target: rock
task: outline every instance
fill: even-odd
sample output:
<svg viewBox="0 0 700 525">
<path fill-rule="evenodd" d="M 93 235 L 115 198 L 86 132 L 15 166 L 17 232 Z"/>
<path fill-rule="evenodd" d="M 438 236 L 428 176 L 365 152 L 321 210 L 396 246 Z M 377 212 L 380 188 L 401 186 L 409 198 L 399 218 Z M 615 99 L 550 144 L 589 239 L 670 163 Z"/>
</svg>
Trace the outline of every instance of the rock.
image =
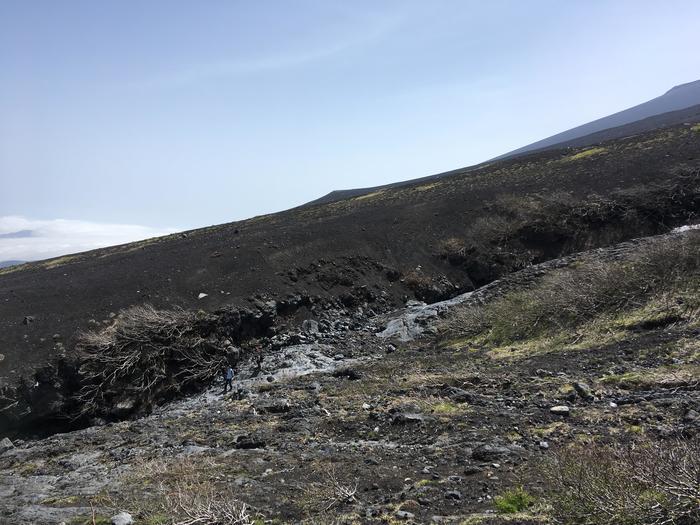
<svg viewBox="0 0 700 525">
<path fill-rule="evenodd" d="M 25 316 L 23 319 L 22 324 L 27 325 L 28 325 L 34 322 L 35 320 L 36 319 L 32 316 Z"/>
<path fill-rule="evenodd" d="M 689 409 L 683 417 L 683 422 L 688 423 L 700 423 L 700 414 L 696 411 L 692 409 Z"/>
<path fill-rule="evenodd" d="M 197 298 L 201 300 L 202 299 L 208 296 L 208 294 L 206 293 L 200 292 L 202 293 L 199 293 Z"/>
<path fill-rule="evenodd" d="M 133 525 L 134 521 L 132 515 L 127 512 L 121 512 L 113 517 L 112 515 L 111 522 L 112 525 Z"/>
<path fill-rule="evenodd" d="M 275 414 L 288 412 L 291 406 L 289 400 L 285 398 L 280 399 L 264 400 L 256 402 L 254 406 L 257 412 L 262 414 L 269 413 Z"/>
<path fill-rule="evenodd" d="M 316 320 L 307 319 L 302 322 L 302 331 L 307 334 L 319 334 L 320 330 L 319 329 L 319 324 Z"/>
<path fill-rule="evenodd" d="M 416 413 L 398 413 L 393 416 L 391 422 L 392 425 L 422 424 L 426 421 L 426 417 L 422 414 Z"/>
<path fill-rule="evenodd" d="M 445 498 L 447 499 L 456 500 L 460 500 L 462 499 L 462 495 L 459 491 L 455 490 L 450 490 L 445 493 Z"/>
<path fill-rule="evenodd" d="M 398 510 L 400 511 L 396 511 L 394 515 L 397 519 L 404 520 L 411 520 L 415 518 L 415 516 L 413 513 L 406 511 Z"/>
<path fill-rule="evenodd" d="M 458 403 L 465 403 L 474 404 L 477 399 L 475 395 L 463 389 L 456 387 L 447 387 L 444 391 L 445 396 Z"/>
<path fill-rule="evenodd" d="M 538 444 L 538 445 L 541 449 L 545 450 L 549 448 L 549 443 L 546 441 L 540 441 Z"/>
<path fill-rule="evenodd" d="M 1 362 L 5 359 L 5 355 L 0 353 L 0 362 Z"/>
<path fill-rule="evenodd" d="M 515 455 L 519 455 L 521 452 L 521 448 L 513 445 L 509 446 L 504 446 L 492 444 L 485 444 L 475 448 L 472 452 L 472 458 L 479 461 L 488 462 L 493 462 L 493 461 Z"/>
<path fill-rule="evenodd" d="M 469 476 L 477 474 L 483 472 L 483 469 L 475 465 L 469 465 L 465 467 L 464 472 L 465 475 Z"/>
<path fill-rule="evenodd" d="M 263 440 L 256 436 L 252 435 L 238 435 L 235 440 L 234 447 L 237 449 L 256 449 L 265 448 L 266 444 Z"/>
<path fill-rule="evenodd" d="M 12 442 L 9 438 L 6 437 L 1 440 L 0 441 L 0 455 L 14 448 L 14 444 Z"/>
<path fill-rule="evenodd" d="M 578 382 L 574 382 L 572 385 L 577 394 L 583 399 L 587 401 L 591 401 L 594 397 L 591 392 L 590 387 L 586 383 Z"/>
<path fill-rule="evenodd" d="M 564 416 L 568 416 L 570 412 L 570 408 L 568 406 L 562 405 L 558 405 L 560 406 L 554 406 L 550 408 L 550 413 L 557 415 Z"/>
<path fill-rule="evenodd" d="M 357 380 L 361 379 L 362 375 L 359 371 L 349 368 L 339 368 L 332 373 L 333 377 L 340 378 L 345 378 L 351 380 Z"/>
</svg>

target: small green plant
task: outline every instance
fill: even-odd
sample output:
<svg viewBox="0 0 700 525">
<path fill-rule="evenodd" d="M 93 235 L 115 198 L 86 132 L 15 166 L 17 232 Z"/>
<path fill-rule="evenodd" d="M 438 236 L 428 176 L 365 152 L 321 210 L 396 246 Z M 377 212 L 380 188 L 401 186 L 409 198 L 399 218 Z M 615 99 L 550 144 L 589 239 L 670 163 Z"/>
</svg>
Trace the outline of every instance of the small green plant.
<svg viewBox="0 0 700 525">
<path fill-rule="evenodd" d="M 498 512 L 508 514 L 518 513 L 526 510 L 534 504 L 535 500 L 534 496 L 531 495 L 521 486 L 514 489 L 506 491 L 502 495 L 494 497 L 494 503 Z"/>
</svg>

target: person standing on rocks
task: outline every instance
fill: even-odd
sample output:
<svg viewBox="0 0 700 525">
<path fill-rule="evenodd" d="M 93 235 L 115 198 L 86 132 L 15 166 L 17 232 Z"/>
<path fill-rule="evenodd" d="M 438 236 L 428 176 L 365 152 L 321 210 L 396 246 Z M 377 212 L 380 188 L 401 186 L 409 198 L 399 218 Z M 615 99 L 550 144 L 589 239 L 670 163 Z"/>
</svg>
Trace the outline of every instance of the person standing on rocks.
<svg viewBox="0 0 700 525">
<path fill-rule="evenodd" d="M 228 365 L 223 374 L 224 378 L 224 394 L 228 392 L 233 390 L 232 381 L 234 376 L 234 372 L 232 366 Z"/>
</svg>

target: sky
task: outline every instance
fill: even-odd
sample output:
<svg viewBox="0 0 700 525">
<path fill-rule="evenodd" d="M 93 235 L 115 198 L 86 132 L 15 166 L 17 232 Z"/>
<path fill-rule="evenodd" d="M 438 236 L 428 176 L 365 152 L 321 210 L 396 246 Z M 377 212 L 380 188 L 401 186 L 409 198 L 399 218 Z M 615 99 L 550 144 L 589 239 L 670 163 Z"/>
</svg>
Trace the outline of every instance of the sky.
<svg viewBox="0 0 700 525">
<path fill-rule="evenodd" d="M 695 0 L 528 0 L 429 0 L 189 0 L 63 0 L 0 0 L 0 259 L 36 259 L 289 209 L 337 189 L 373 186 L 423 176 L 474 164 L 569 128 L 646 101 L 679 84 L 700 79 L 700 3 Z"/>
</svg>

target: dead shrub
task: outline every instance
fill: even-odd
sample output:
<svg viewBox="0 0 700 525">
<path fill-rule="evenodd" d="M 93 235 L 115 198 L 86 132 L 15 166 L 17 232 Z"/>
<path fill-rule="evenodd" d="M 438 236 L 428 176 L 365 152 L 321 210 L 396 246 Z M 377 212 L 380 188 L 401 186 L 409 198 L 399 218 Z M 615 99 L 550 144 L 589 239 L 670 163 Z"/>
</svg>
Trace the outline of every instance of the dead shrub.
<svg viewBox="0 0 700 525">
<path fill-rule="evenodd" d="M 140 517 L 149 522 L 166 523 L 172 525 L 253 525 L 256 521 L 251 508 L 239 499 L 234 490 L 224 484 L 217 483 L 215 474 L 222 468 L 212 458 L 200 457 L 196 459 L 188 458 L 167 460 L 162 459 L 145 462 L 129 475 L 126 480 L 130 486 L 154 486 L 150 491 L 136 491 L 123 502 L 113 502 L 115 507 L 127 507 L 135 510 Z"/>
<path fill-rule="evenodd" d="M 587 525 L 694 525 L 700 521 L 700 442 L 697 437 L 689 440 L 681 439 L 659 442 L 634 442 L 624 445 L 575 445 L 557 454 L 543 469 L 544 476 L 552 489 L 549 498 L 556 519 L 561 523 Z"/>
<path fill-rule="evenodd" d="M 149 305 L 131 307 L 122 311 L 111 325 L 99 331 L 82 333 L 77 346 L 80 353 L 81 365 L 79 371 L 82 386 L 75 396 L 76 403 L 80 406 L 79 415 L 105 413 L 120 403 L 125 403 L 125 407 L 133 408 L 127 399 L 137 399 L 139 403 L 167 400 L 176 394 L 190 392 L 215 378 L 225 363 L 225 352 L 217 346 L 216 341 L 205 337 L 207 320 L 200 315 L 183 310 L 158 310 Z"/>
</svg>

